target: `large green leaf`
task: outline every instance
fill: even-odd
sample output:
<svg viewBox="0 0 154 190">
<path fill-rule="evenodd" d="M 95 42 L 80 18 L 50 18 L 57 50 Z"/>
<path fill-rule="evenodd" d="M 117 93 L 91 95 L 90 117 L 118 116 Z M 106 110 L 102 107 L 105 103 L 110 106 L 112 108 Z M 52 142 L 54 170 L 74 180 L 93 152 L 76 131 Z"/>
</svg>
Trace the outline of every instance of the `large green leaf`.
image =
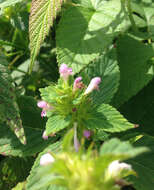
<svg viewBox="0 0 154 190">
<path fill-rule="evenodd" d="M 143 147 L 134 148 L 130 143 L 125 141 L 126 142 L 122 142 L 118 139 L 114 138 L 108 141 L 103 144 L 100 150 L 100 154 L 103 155 L 103 154 L 118 155 L 123 157 L 124 159 L 132 157 L 136 157 L 135 156 L 148 150 L 147 148 Z"/>
<path fill-rule="evenodd" d="M 60 144 L 58 141 L 57 143 L 50 145 L 42 152 L 39 154 L 32 168 L 29 176 L 27 180 L 26 190 L 32 190 L 36 189 L 35 190 L 39 189 L 44 190 L 63 190 L 59 188 L 54 185 L 52 185 L 52 186 L 48 184 L 50 181 L 52 176 L 50 175 L 47 179 L 46 174 L 45 172 L 43 175 L 44 176 L 40 176 L 39 174 L 41 166 L 40 165 L 40 159 L 42 155 L 48 152 L 51 152 L 56 153 L 60 151 L 61 149 Z M 41 182 L 40 184 L 40 179 L 45 177 L 45 180 L 41 181 Z M 50 167 L 48 167 L 49 169 L 50 171 Z M 46 185 L 47 184 L 49 185 Z"/>
<path fill-rule="evenodd" d="M 137 129 L 140 133 L 143 132 L 148 134 L 152 136 L 154 136 L 154 126 L 153 128 L 154 119 L 153 115 L 154 111 L 154 80 L 153 80 L 144 88 L 134 97 L 133 97 L 127 102 L 120 107 L 120 112 L 128 119 L 132 122 L 139 125 L 139 126 Z"/>
<path fill-rule="evenodd" d="M 93 99 L 93 101 L 97 104 L 105 103 L 109 103 L 117 90 L 119 83 L 120 78 L 120 74 L 119 70 L 115 53 L 115 50 L 111 49 L 108 53 L 108 51 L 103 55 L 98 58 L 100 59 L 98 59 L 86 67 L 86 68 L 81 74 L 85 83 L 85 84 L 89 85 L 88 84 L 92 78 L 97 76 L 102 78 L 100 79 L 102 80 L 99 86 L 99 91 L 95 91 L 92 93 Z"/>
<path fill-rule="evenodd" d="M 131 177 L 131 181 L 133 181 L 134 185 L 134 186 L 136 189 L 137 190 L 153 190 L 154 184 L 154 166 L 153 162 L 154 158 L 154 138 L 149 136 L 146 136 L 142 138 L 134 144 L 137 147 L 143 146 L 147 146 L 151 151 L 150 152 L 145 154 L 141 154 L 141 155 L 128 161 L 133 167 L 133 168 L 137 173 L 138 174 L 135 178 L 135 176 Z"/>
<path fill-rule="evenodd" d="M 18 156 L 26 156 L 33 155 L 41 151 L 49 144 L 53 143 L 56 139 L 56 137 L 52 137 L 47 140 L 43 140 L 42 137 L 43 132 L 45 127 L 45 121 L 41 119 L 40 113 L 41 111 L 37 106 L 37 102 L 31 97 L 21 96 L 18 100 L 19 107 L 21 112 L 21 117 L 23 122 L 23 126 L 24 128 L 27 141 L 27 145 L 22 145 L 15 135 L 14 134 L 9 128 L 8 126 L 2 123 L 0 123 L 0 154 Z"/>
<path fill-rule="evenodd" d="M 61 3 L 64 1 L 58 0 L 32 0 L 32 4 L 30 16 L 29 27 L 30 46 L 31 54 L 31 70 L 37 55 L 40 49 L 40 47 L 46 36 L 48 35 L 50 27 L 53 25 L 53 20 L 56 18 L 57 14 L 61 7 Z"/>
<path fill-rule="evenodd" d="M 113 104 L 117 107 L 118 107 L 125 102 L 130 98 L 135 95 L 153 78 L 153 64 L 149 61 L 148 60 L 154 55 L 154 51 L 151 45 L 145 45 L 142 43 L 130 37 L 126 36 L 122 36 L 118 39 L 117 44 L 117 51 L 118 59 L 120 70 L 120 84 L 119 89 L 115 96 L 113 100 Z"/>
<path fill-rule="evenodd" d="M 0 189 L 10 189 L 15 186 L 18 182 L 24 181 L 27 177 L 33 164 L 34 160 L 34 158 L 32 157 L 23 158 L 15 157 L 5 157 L 0 163 L 0 172 L 1 170 L 0 177 Z"/>
<path fill-rule="evenodd" d="M 113 38 L 126 28 L 127 24 L 126 23 L 126 18 L 124 12 L 124 8 L 121 3 L 120 0 L 104 1 L 99 0 L 99 1 L 94 0 L 92 3 L 90 0 L 83 0 L 81 5 L 77 7 L 72 7 L 66 10 L 59 24 L 59 28 L 58 28 L 56 36 L 57 46 L 57 55 L 59 64 L 65 63 L 72 67 L 75 73 L 80 71 L 84 67 L 91 61 L 93 60 L 112 42 Z"/>
<path fill-rule="evenodd" d="M 84 122 L 85 126 L 89 128 L 90 129 L 101 129 L 108 132 L 119 132 L 124 131 L 129 129 L 134 128 L 134 125 L 127 121 L 116 109 L 111 106 L 107 104 L 102 104 L 102 105 L 98 107 L 97 111 L 94 110 L 93 115 Z"/>
<path fill-rule="evenodd" d="M 4 56 L 0 55 L 0 122 L 4 122 L 8 124 L 12 131 L 14 131 L 14 132 L 22 143 L 26 143 L 25 134 L 24 136 L 24 131 L 20 117 L 19 110 L 16 100 L 15 89 L 12 83 L 11 73 L 10 72 L 8 68 L 8 63 L 5 58 Z"/>
<path fill-rule="evenodd" d="M 52 115 L 48 120 L 46 124 L 46 132 L 48 135 L 52 133 L 55 133 L 67 127 L 70 123 L 70 119 L 68 118 L 62 118 L 61 116 L 57 115 Z"/>
</svg>

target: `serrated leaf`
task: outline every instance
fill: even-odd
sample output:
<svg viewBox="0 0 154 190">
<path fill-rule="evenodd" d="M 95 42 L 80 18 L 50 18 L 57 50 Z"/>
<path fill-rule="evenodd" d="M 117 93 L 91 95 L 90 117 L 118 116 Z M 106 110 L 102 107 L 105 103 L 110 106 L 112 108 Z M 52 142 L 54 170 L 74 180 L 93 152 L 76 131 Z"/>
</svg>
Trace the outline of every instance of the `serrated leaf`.
<svg viewBox="0 0 154 190">
<path fill-rule="evenodd" d="M 30 170 L 33 164 L 34 160 L 34 158 L 32 157 L 23 158 L 15 157 L 5 157 L 0 163 L 0 172 L 1 170 L 0 177 L 0 189 L 10 189 L 15 186 L 18 182 L 24 181 L 27 177 Z"/>
<path fill-rule="evenodd" d="M 124 131 L 129 129 L 134 128 L 134 125 L 126 120 L 116 109 L 111 106 L 107 104 L 103 104 L 97 108 L 97 112 L 95 109 L 94 111 L 90 118 L 84 122 L 85 126 L 90 129 L 101 129 L 108 132 L 119 132 Z"/>
<path fill-rule="evenodd" d="M 24 133 L 24 128 L 23 130 L 22 122 L 20 117 L 19 110 L 16 100 L 15 89 L 13 85 L 12 86 L 12 81 L 11 74 L 8 68 L 8 63 L 5 58 L 4 56 L 0 55 L 0 122 L 6 122 L 7 124 L 16 135 L 22 143 L 26 144 L 26 139 Z"/>
<path fill-rule="evenodd" d="M 118 90 L 113 100 L 113 105 L 117 107 L 118 107 L 128 100 L 128 99 L 137 94 L 144 86 L 148 84 L 148 82 L 152 79 L 154 75 L 153 70 L 153 65 L 152 63 L 148 61 L 153 56 L 154 52 L 154 50 L 151 45 L 145 45 L 142 43 L 130 37 L 126 36 L 123 36 L 118 39 L 117 44 L 117 53 L 120 70 L 120 85 Z"/>
<path fill-rule="evenodd" d="M 111 49 L 111 50 L 106 52 L 105 54 L 101 56 L 95 61 L 89 65 L 88 66 L 83 72 L 81 72 L 82 77 L 85 82 L 85 84 L 88 84 L 92 78 L 97 76 L 102 78 L 100 79 L 102 80 L 99 86 L 99 91 L 94 91 L 92 94 L 93 101 L 97 104 L 108 103 L 110 102 L 115 92 L 117 91 L 119 83 L 120 78 L 120 74 L 119 69 L 116 58 L 115 49 Z"/>
<path fill-rule="evenodd" d="M 59 28 L 58 28 L 56 37 L 57 45 L 57 55 L 59 64 L 65 63 L 72 67 L 74 72 L 77 73 L 91 61 L 95 59 L 112 41 L 115 36 L 119 34 L 119 32 L 127 28 L 126 19 L 124 12 L 124 8 L 119 0 L 105 1 L 100 1 L 93 0 L 92 4 L 90 0 L 86 1 L 86 3 L 82 2 L 82 6 L 74 7 L 67 9 L 62 18 L 59 24 Z"/>
<path fill-rule="evenodd" d="M 30 41 L 31 59 L 31 64 L 30 69 L 32 70 L 33 65 L 37 55 L 39 53 L 40 47 L 46 36 L 48 35 L 50 27 L 53 25 L 53 21 L 56 17 L 58 12 L 61 8 L 61 3 L 62 5 L 63 0 L 32 0 L 32 4 L 30 16 L 29 25 L 29 35 Z"/>
<path fill-rule="evenodd" d="M 139 156 L 128 161 L 128 164 L 129 162 L 137 173 L 139 175 L 135 177 L 135 176 L 130 178 L 133 183 L 133 187 L 134 186 L 136 190 L 153 190 L 154 184 L 154 177 L 153 179 L 154 173 L 154 166 L 153 162 L 154 158 L 154 138 L 149 136 L 144 136 L 138 141 L 133 145 L 137 147 L 144 146 L 145 146 L 149 148 L 151 150 L 148 153 L 139 155 Z"/>
<path fill-rule="evenodd" d="M 51 133 L 55 133 L 67 127 L 70 123 L 70 119 L 68 118 L 64 118 L 58 115 L 52 115 L 48 120 L 46 124 L 46 131 L 47 135 L 50 135 Z"/>
<path fill-rule="evenodd" d="M 21 96 L 18 100 L 18 104 L 21 112 L 20 112 L 27 141 L 27 145 L 22 145 L 15 135 L 14 134 L 9 128 L 8 126 L 1 123 L 0 124 L 0 154 L 6 155 L 19 156 L 30 156 L 35 154 L 41 151 L 47 146 L 52 143 L 58 138 L 56 137 L 52 137 L 47 140 L 42 139 L 42 135 L 45 127 L 45 120 L 42 120 L 40 115 L 42 110 L 37 107 L 37 102 L 33 97 Z"/>
<path fill-rule="evenodd" d="M 55 142 L 57 143 L 48 146 L 44 151 L 39 154 L 31 170 L 29 177 L 28 176 L 27 181 L 26 190 L 32 190 L 36 189 L 35 190 L 39 189 L 44 190 L 62 190 L 60 189 L 54 185 L 50 186 L 49 184 L 47 185 L 46 185 L 50 180 L 51 175 L 48 179 L 46 177 L 46 181 L 42 182 L 44 183 L 39 183 L 40 177 L 39 175 L 38 172 L 41 167 L 40 164 L 40 159 L 42 155 L 48 152 L 51 152 L 56 153 L 60 151 L 61 149 L 60 145 L 62 145 L 59 142 Z M 45 172 L 43 176 L 41 176 L 41 179 L 46 174 Z"/>
</svg>

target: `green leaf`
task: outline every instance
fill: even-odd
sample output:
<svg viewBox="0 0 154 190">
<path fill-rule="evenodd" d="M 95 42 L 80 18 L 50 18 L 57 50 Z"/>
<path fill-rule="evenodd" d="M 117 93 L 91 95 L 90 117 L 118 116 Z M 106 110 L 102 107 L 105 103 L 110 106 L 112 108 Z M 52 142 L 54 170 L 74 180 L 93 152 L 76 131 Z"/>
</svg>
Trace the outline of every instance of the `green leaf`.
<svg viewBox="0 0 154 190">
<path fill-rule="evenodd" d="M 30 48 L 31 52 L 31 60 L 30 71 L 32 71 L 32 68 L 37 55 L 39 53 L 40 47 L 45 38 L 48 34 L 51 26 L 53 25 L 53 21 L 56 17 L 58 12 L 61 8 L 61 5 L 63 1 L 59 0 L 32 0 L 32 4 L 30 16 L 29 27 Z"/>
<path fill-rule="evenodd" d="M 149 136 L 144 136 L 138 141 L 133 145 L 137 147 L 143 146 L 147 146 L 150 150 L 150 152 L 148 153 L 139 155 L 139 156 L 128 161 L 128 163 L 130 163 L 135 171 L 137 172 L 137 176 L 136 177 L 134 176 L 130 178 L 131 182 L 133 182 L 133 186 L 134 186 L 136 190 L 153 190 L 154 184 L 154 177 L 153 179 L 154 173 L 154 166 L 153 162 L 154 158 L 154 138 Z"/>
<path fill-rule="evenodd" d="M 25 190 L 25 186 L 26 182 L 20 182 L 22 183 L 18 183 L 12 190 Z"/>
<path fill-rule="evenodd" d="M 101 129 L 108 132 L 119 132 L 124 131 L 129 129 L 134 128 L 134 125 L 127 121 L 116 109 L 111 106 L 107 104 L 103 104 L 97 108 L 97 112 L 95 109 L 94 111 L 90 118 L 84 122 L 85 126 L 89 128 L 90 129 Z"/>
<path fill-rule="evenodd" d="M 63 15 L 58 28 L 56 37 L 57 45 L 57 56 L 59 64 L 63 63 L 67 64 L 73 68 L 74 73 L 77 73 L 91 61 L 98 57 L 98 56 L 112 41 L 115 36 L 119 34 L 119 32 L 127 28 L 127 21 L 124 12 L 124 8 L 119 0 L 103 1 L 99 0 L 99 1 L 94 0 L 91 4 L 91 0 L 82 1 L 82 5 L 77 7 L 72 7 L 66 10 Z"/>
<path fill-rule="evenodd" d="M 99 105 L 103 103 L 109 103 L 118 88 L 120 77 L 119 67 L 118 67 L 116 58 L 115 49 L 112 49 L 108 51 L 103 55 L 98 58 L 100 59 L 98 59 L 86 67 L 86 68 L 81 74 L 85 84 L 88 84 L 92 78 L 97 76 L 102 78 L 100 79 L 102 80 L 99 86 L 99 91 L 94 91 L 92 94 L 93 99 L 94 103 L 99 104 Z"/>
<path fill-rule="evenodd" d="M 22 1 L 24 0 L 1 0 L 0 3 L 0 8 L 2 9 L 13 5 Z"/>
<path fill-rule="evenodd" d="M 51 133 L 55 133 L 67 127 L 70 123 L 70 119 L 68 118 L 62 118 L 61 116 L 57 115 L 52 115 L 48 120 L 46 124 L 46 131 L 47 135 L 50 135 Z"/>
<path fill-rule="evenodd" d="M 22 145 L 15 135 L 14 134 L 9 128 L 8 126 L 2 123 L 0 123 L 0 154 L 6 155 L 19 156 L 30 156 L 35 154 L 41 151 L 47 146 L 52 143 L 58 138 L 56 137 L 52 137 L 47 140 L 42 139 L 42 135 L 45 127 L 45 120 L 42 120 L 40 115 L 42 110 L 38 108 L 36 100 L 34 98 L 25 96 L 21 96 L 18 100 L 18 104 L 21 112 L 20 113 L 23 122 L 23 126 L 24 128 L 27 141 L 27 145 Z"/>
<path fill-rule="evenodd" d="M 11 73 L 10 72 L 8 68 L 8 63 L 5 58 L 4 56 L 0 55 L 0 122 L 6 122 L 7 124 L 16 135 L 22 143 L 26 144 L 26 139 L 24 134 L 24 130 L 22 124 L 22 122 L 20 118 L 19 109 L 16 100 L 15 89 L 12 83 Z"/>
<path fill-rule="evenodd" d="M 127 102 L 120 107 L 120 112 L 128 119 L 132 122 L 139 125 L 139 127 L 135 129 L 137 130 L 141 133 L 146 133 L 152 136 L 154 136 L 154 126 L 153 128 L 154 119 L 153 115 L 154 111 L 154 95 L 153 97 L 154 91 L 154 80 L 153 80 L 144 88 L 134 97 L 133 97 Z"/>
<path fill-rule="evenodd" d="M 119 89 L 115 96 L 113 100 L 113 105 L 117 107 L 118 107 L 128 100 L 128 99 L 137 94 L 144 86 L 148 84 L 148 83 L 153 77 L 153 64 L 149 61 L 148 60 L 153 57 L 154 51 L 151 45 L 145 45 L 142 43 L 130 37 L 126 36 L 122 36 L 118 39 L 117 44 L 117 51 L 118 59 L 120 70 L 120 84 Z"/>
<path fill-rule="evenodd" d="M 123 142 L 116 138 L 114 138 L 110 140 L 105 142 L 102 146 L 100 150 L 100 155 L 105 155 L 109 154 L 110 156 L 113 155 L 122 156 L 124 160 L 125 159 L 137 156 L 137 155 L 142 153 L 146 151 L 148 151 L 148 149 L 144 147 L 135 148 L 128 142 Z"/>
<path fill-rule="evenodd" d="M 5 157 L 0 163 L 0 172 L 1 170 L 0 177 L 0 189 L 10 189 L 15 186 L 18 182 L 24 181 L 27 177 L 33 164 L 34 158 L 32 157 L 23 158 L 13 157 Z"/>
<path fill-rule="evenodd" d="M 31 170 L 29 177 L 28 176 L 27 181 L 26 190 L 32 190 L 36 189 L 35 190 L 39 189 L 44 190 L 62 190 L 60 189 L 54 185 L 51 185 L 51 186 L 48 184 L 51 179 L 52 176 L 50 174 L 50 177 L 46 178 L 46 174 L 48 173 L 43 173 L 43 175 L 41 175 L 41 177 L 39 172 L 41 167 L 40 164 L 40 159 L 42 155 L 48 152 L 51 152 L 56 153 L 60 151 L 61 150 L 60 145 L 60 144 L 61 143 L 57 142 L 53 144 L 48 146 L 44 151 L 39 154 Z M 43 183 L 40 183 L 40 180 L 42 178 L 44 179 L 45 176 L 45 180 L 42 180 L 41 182 Z M 50 171 L 50 167 L 48 167 L 49 169 Z M 42 168 L 45 169 L 47 168 Z"/>
</svg>

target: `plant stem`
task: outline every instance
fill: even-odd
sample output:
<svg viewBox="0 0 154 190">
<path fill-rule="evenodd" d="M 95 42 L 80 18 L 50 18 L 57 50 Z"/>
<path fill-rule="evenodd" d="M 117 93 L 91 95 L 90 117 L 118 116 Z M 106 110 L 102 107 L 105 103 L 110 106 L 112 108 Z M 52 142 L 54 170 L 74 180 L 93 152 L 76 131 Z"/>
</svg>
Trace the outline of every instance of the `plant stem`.
<svg viewBox="0 0 154 190">
<path fill-rule="evenodd" d="M 127 0 L 127 1 L 128 15 L 131 23 L 134 31 L 137 32 L 138 30 L 138 29 L 134 20 L 132 12 L 131 4 L 131 0 Z"/>
</svg>

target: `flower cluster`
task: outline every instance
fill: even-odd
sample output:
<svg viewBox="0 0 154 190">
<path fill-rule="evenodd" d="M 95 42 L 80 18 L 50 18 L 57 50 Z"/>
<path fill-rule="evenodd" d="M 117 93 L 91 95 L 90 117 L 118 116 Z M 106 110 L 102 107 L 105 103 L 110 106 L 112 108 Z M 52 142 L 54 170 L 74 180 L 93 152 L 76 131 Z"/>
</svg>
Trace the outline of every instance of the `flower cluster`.
<svg viewBox="0 0 154 190">
<path fill-rule="evenodd" d="M 99 77 L 94 77 L 90 82 L 87 88 L 86 87 L 82 80 L 82 77 L 80 76 L 75 79 L 71 87 L 69 84 L 69 79 L 73 74 L 72 68 L 69 68 L 66 64 L 62 64 L 59 69 L 60 76 L 61 82 L 62 80 L 62 85 L 60 90 L 63 89 L 64 89 L 65 92 L 65 88 L 70 87 L 71 89 L 71 91 L 72 97 L 76 97 L 76 94 L 81 94 L 77 92 L 81 92 L 82 94 L 81 98 L 82 97 L 84 97 L 88 99 L 88 95 L 94 90 L 99 90 L 99 85 L 101 82 L 101 78 Z M 53 105 L 43 100 L 42 100 L 37 103 L 37 106 L 42 109 L 41 116 L 41 117 L 45 117 L 47 116 L 47 112 L 50 111 L 57 109 L 57 106 L 59 105 Z M 75 121 L 73 121 L 74 127 L 74 146 L 76 151 L 78 151 L 80 144 L 78 138 L 77 132 L 78 124 L 75 119 Z M 88 130 L 83 130 L 83 136 L 87 139 L 91 138 L 92 132 Z M 46 131 L 44 131 L 42 137 L 45 140 L 49 139 L 48 138 L 48 136 L 53 136 L 53 134 L 49 135 L 47 135 Z M 72 115 L 74 112 L 74 116 L 76 114 L 77 110 L 77 108 L 76 107 L 72 107 Z M 84 105 L 83 108 L 84 109 L 85 109 Z M 85 106 L 87 104 L 86 102 Z M 64 105 L 62 104 L 61 104 L 62 106 Z M 58 98 L 58 95 L 57 96 Z"/>
</svg>

